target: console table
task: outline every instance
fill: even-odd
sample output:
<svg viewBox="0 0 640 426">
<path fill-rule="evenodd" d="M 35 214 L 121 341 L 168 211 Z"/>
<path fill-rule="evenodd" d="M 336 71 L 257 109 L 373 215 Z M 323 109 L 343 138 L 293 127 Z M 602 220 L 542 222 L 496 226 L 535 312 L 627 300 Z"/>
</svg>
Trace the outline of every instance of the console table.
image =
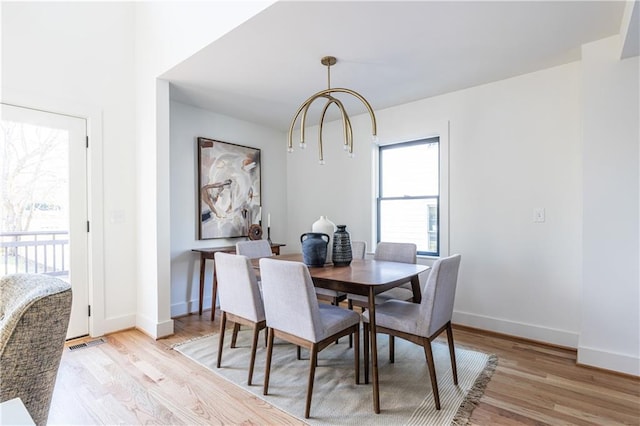
<svg viewBox="0 0 640 426">
<path fill-rule="evenodd" d="M 199 293 L 199 315 L 202 315 L 203 307 L 203 300 L 205 280 L 205 274 L 206 260 L 213 260 L 216 252 L 222 252 L 235 254 L 236 250 L 235 246 L 227 246 L 208 248 L 191 249 L 191 250 L 200 254 L 200 270 Z M 214 266 L 212 288 L 212 297 L 211 320 L 212 322 L 214 320 L 216 304 L 217 290 L 216 272 Z M 278 255 L 280 254 L 280 248 L 287 244 L 275 243 L 271 243 L 271 249 L 273 254 Z"/>
</svg>

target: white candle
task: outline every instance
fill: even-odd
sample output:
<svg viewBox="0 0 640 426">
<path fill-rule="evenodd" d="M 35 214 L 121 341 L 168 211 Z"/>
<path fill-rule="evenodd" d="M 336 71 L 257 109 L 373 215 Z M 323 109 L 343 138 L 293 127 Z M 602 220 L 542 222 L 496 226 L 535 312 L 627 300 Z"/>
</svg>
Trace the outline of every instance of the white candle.
<svg viewBox="0 0 640 426">
<path fill-rule="evenodd" d="M 271 219 L 270 214 L 269 212 L 268 217 L 267 225 L 270 229 Z"/>
</svg>

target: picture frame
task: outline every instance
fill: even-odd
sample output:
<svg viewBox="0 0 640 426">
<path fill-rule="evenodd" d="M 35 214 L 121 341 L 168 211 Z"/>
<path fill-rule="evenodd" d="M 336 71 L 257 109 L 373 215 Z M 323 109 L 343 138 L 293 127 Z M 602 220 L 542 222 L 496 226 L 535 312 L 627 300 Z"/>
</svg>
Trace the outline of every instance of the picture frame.
<svg viewBox="0 0 640 426">
<path fill-rule="evenodd" d="M 211 139 L 203 137 L 198 137 L 198 185 L 197 189 L 198 197 L 198 236 L 200 240 L 223 238 L 246 237 L 252 224 L 258 224 L 261 220 L 261 149 Z"/>
</svg>

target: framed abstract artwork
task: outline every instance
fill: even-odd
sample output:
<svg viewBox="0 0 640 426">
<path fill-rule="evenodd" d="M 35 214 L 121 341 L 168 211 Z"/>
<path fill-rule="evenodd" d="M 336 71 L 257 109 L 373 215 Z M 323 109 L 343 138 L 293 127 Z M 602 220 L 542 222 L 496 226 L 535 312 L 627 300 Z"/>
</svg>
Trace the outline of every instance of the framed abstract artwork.
<svg viewBox="0 0 640 426">
<path fill-rule="evenodd" d="M 199 239 L 231 238 L 236 237 L 248 236 L 250 225 L 259 223 L 261 219 L 261 154 L 260 149 L 209 139 L 202 137 L 198 137 L 198 177 Z"/>
</svg>

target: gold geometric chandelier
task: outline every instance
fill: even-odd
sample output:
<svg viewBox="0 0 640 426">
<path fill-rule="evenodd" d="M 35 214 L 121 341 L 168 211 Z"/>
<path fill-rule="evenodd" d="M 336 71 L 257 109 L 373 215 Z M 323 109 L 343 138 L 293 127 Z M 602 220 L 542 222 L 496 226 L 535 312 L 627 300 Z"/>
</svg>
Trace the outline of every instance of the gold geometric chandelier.
<svg viewBox="0 0 640 426">
<path fill-rule="evenodd" d="M 300 131 L 300 149 L 306 148 L 305 135 L 306 116 L 310 106 L 316 99 L 323 98 L 327 100 L 320 117 L 319 126 L 318 146 L 319 150 L 319 162 L 321 165 L 325 164 L 323 153 L 323 127 L 327 109 L 334 103 L 340 111 L 343 125 L 344 142 L 343 147 L 350 157 L 354 157 L 353 148 L 353 134 L 350 120 L 345 110 L 342 102 L 337 98 L 332 95 L 336 93 L 345 93 L 353 96 L 361 101 L 367 109 L 371 118 L 372 128 L 372 139 L 377 143 L 377 127 L 375 115 L 370 105 L 366 99 L 355 91 L 344 88 L 331 88 L 330 72 L 330 68 L 337 63 L 337 59 L 332 56 L 326 56 L 321 59 L 321 63 L 327 67 L 327 73 L 328 89 L 317 92 L 307 99 L 299 108 L 295 114 L 291 123 L 288 135 L 288 152 L 293 152 L 293 132 L 295 124 L 299 116 L 301 116 Z"/>
</svg>

